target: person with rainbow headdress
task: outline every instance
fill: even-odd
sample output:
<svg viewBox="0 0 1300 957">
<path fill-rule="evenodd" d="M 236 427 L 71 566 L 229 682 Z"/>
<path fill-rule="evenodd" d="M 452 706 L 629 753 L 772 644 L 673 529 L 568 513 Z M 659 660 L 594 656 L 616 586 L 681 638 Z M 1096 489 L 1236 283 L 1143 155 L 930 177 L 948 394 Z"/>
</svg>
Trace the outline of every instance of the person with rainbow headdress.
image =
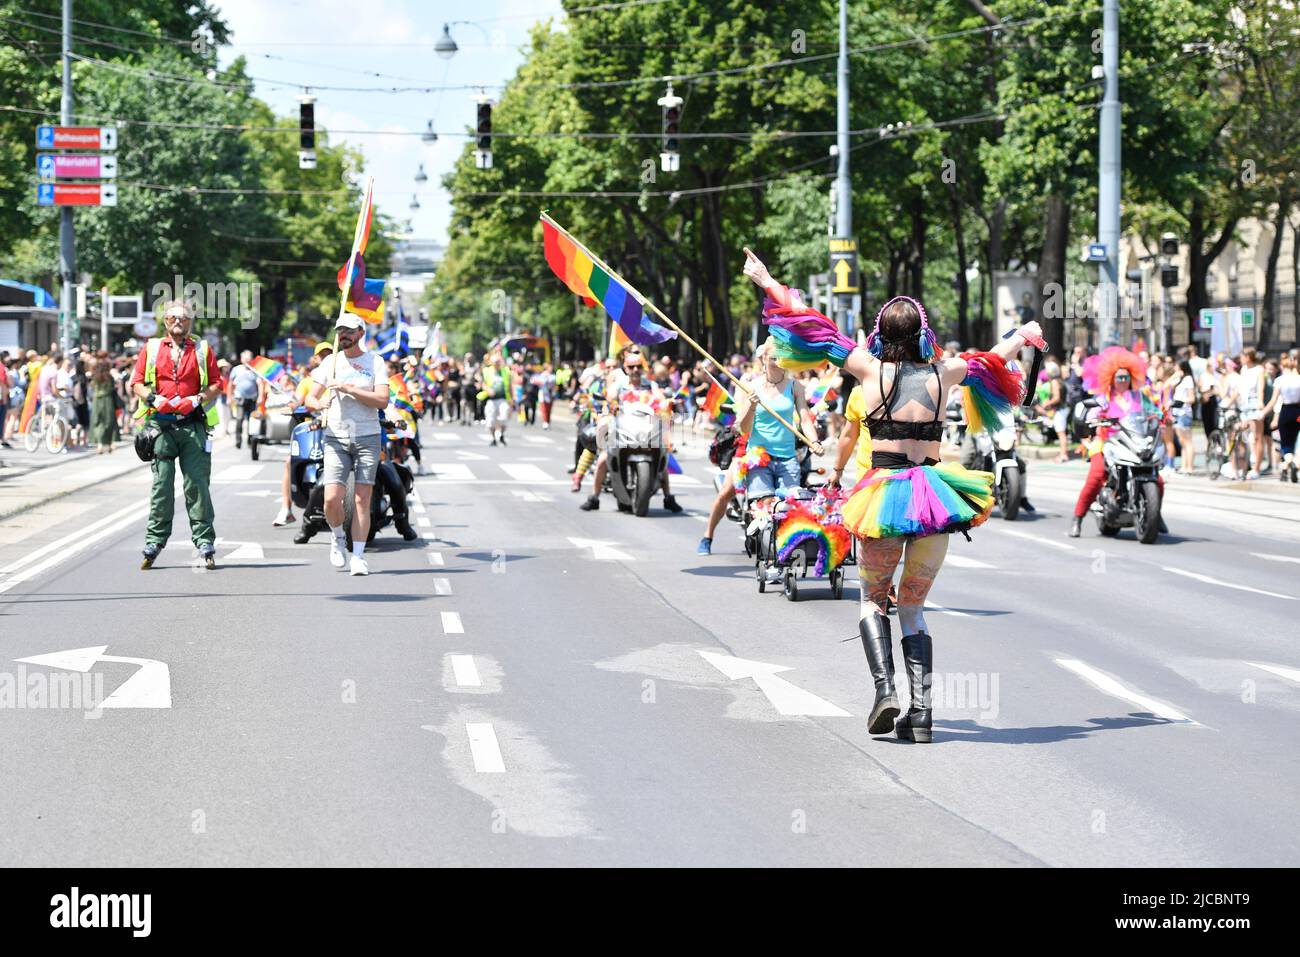
<svg viewBox="0 0 1300 957">
<path fill-rule="evenodd" d="M 1167 414 L 1147 382 L 1147 364 L 1138 354 L 1119 346 L 1111 346 L 1085 361 L 1082 371 L 1085 388 L 1096 397 L 1097 403 L 1088 413 L 1087 423 L 1097 431 L 1086 447 L 1089 463 L 1089 470 L 1077 499 L 1068 537 L 1080 537 L 1083 519 L 1105 483 L 1105 462 L 1102 449 L 1111 429 L 1099 423 L 1104 419 L 1119 419 L 1136 412 L 1163 417 Z M 1157 472 L 1157 488 L 1162 499 L 1164 488 L 1163 477 Z"/>
<path fill-rule="evenodd" d="M 882 306 L 864 348 L 840 331 L 832 320 L 802 304 L 797 293 L 775 281 L 759 258 L 746 248 L 745 274 L 766 293 L 764 312 L 782 366 L 794 370 L 814 367 L 828 360 L 859 380 L 869 411 L 863 421 L 872 439 L 872 466 L 858 481 L 842 508 L 844 525 L 858 537 L 861 589 L 860 632 L 876 691 L 867 729 L 874 735 L 894 730 L 898 738 L 925 744 L 932 740 L 931 697 L 932 641 L 923 613 L 924 603 L 947 552 L 948 532 L 964 532 L 986 520 L 993 506 L 992 474 L 938 461 L 946 397 L 951 387 L 964 386 L 968 429 L 995 428 L 1023 396 L 1023 377 L 1006 364 L 1027 342 L 1044 349 L 1039 325 L 1031 320 L 989 352 L 974 352 L 943 360 L 922 304 L 906 296 L 895 297 Z M 903 652 L 911 691 L 911 706 L 902 718 L 895 686 L 890 625 L 887 615 L 888 592 L 900 559 L 904 565 L 897 600 Z"/>
</svg>

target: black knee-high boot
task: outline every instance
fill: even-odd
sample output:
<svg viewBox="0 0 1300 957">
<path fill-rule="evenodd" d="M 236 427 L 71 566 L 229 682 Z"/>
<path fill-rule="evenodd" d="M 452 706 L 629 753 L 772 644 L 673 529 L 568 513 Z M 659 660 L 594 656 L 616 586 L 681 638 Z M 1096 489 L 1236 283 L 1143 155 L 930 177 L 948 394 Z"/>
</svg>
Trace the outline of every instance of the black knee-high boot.
<svg viewBox="0 0 1300 957">
<path fill-rule="evenodd" d="M 911 693 L 911 705 L 906 715 L 899 719 L 895 730 L 898 738 L 919 743 L 932 743 L 931 679 L 932 669 L 932 643 L 930 634 L 923 633 L 903 637 L 901 642 Z"/>
<path fill-rule="evenodd" d="M 894 666 L 892 652 L 890 620 L 884 615 L 873 613 L 859 621 L 859 630 L 875 687 L 875 700 L 869 718 L 868 732 L 872 734 L 883 734 L 889 731 L 900 711 L 894 680 Z"/>
</svg>

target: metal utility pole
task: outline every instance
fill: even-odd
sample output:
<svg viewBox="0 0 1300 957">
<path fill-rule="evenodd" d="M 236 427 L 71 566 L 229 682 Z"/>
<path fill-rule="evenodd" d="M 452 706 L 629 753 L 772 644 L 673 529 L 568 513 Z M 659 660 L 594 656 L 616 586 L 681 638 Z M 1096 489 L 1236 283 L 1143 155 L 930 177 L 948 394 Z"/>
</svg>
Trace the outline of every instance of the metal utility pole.
<svg viewBox="0 0 1300 957">
<path fill-rule="evenodd" d="M 1118 343 L 1118 270 L 1120 226 L 1121 168 L 1121 116 L 1118 79 L 1119 57 L 1119 15 L 1118 0 L 1104 0 L 1102 49 L 1104 80 L 1104 91 L 1099 116 L 1099 165 L 1098 242 L 1104 246 L 1106 258 L 1099 266 L 1098 344 L 1101 348 Z"/>
<path fill-rule="evenodd" d="M 837 74 L 838 89 L 837 104 L 837 157 L 838 163 L 836 185 L 837 192 L 835 230 L 836 239 L 849 240 L 853 238 L 852 223 L 849 129 L 849 70 L 847 32 L 847 0 L 839 0 L 839 52 Z M 840 331 L 849 332 L 851 299 L 837 294 L 835 314 Z"/>
<path fill-rule="evenodd" d="M 76 279 L 76 266 L 73 209 L 69 206 L 63 206 L 60 210 L 60 274 L 62 282 L 60 296 L 60 331 L 61 351 L 66 355 L 71 346 L 71 325 L 73 313 L 73 285 Z M 72 85 L 71 62 L 72 27 L 72 0 L 62 0 L 62 74 L 61 125 L 72 126 Z"/>
</svg>

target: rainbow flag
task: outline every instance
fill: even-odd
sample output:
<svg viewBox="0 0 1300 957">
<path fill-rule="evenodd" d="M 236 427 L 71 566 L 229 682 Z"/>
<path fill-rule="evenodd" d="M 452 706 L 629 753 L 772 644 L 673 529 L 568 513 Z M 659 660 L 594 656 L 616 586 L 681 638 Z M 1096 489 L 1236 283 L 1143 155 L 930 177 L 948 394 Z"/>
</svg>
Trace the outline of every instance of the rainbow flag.
<svg viewBox="0 0 1300 957">
<path fill-rule="evenodd" d="M 730 411 L 732 404 L 729 395 L 717 382 L 713 380 L 701 407 L 714 419 L 720 419 L 726 412 Z"/>
<path fill-rule="evenodd" d="M 632 344 L 632 342 L 617 322 L 611 322 L 610 327 L 610 335 L 607 356 L 611 358 L 617 357 L 627 346 Z"/>
<path fill-rule="evenodd" d="M 282 389 L 291 385 L 290 378 L 284 366 L 279 362 L 263 356 L 256 356 L 250 364 L 250 368 L 258 375 L 274 387 Z"/>
<path fill-rule="evenodd" d="M 642 345 L 653 345 L 675 337 L 677 333 L 646 318 L 640 295 L 619 277 L 595 262 L 593 256 L 543 212 L 542 217 L 545 256 L 548 264 L 569 289 L 593 306 L 597 301 L 630 341 Z"/>
<path fill-rule="evenodd" d="M 385 279 L 366 279 L 364 259 L 359 252 L 353 259 L 352 282 L 346 294 L 346 311 L 359 316 L 366 322 L 372 324 L 382 323 L 384 316 L 384 303 Z M 338 272 L 338 288 L 343 291 L 348 268 L 345 264 Z"/>
<path fill-rule="evenodd" d="M 373 218 L 373 193 L 374 179 L 370 176 L 360 211 L 348 260 L 338 275 L 338 288 L 343 294 L 340 316 L 345 311 L 358 315 L 368 324 L 381 324 L 384 316 L 383 294 L 385 285 L 384 280 L 366 280 L 363 258 Z"/>
<path fill-rule="evenodd" d="M 37 384 L 42 365 L 38 363 L 29 367 L 28 372 L 29 383 L 25 397 L 18 430 L 21 433 L 26 433 L 37 409 L 39 389 Z"/>
</svg>

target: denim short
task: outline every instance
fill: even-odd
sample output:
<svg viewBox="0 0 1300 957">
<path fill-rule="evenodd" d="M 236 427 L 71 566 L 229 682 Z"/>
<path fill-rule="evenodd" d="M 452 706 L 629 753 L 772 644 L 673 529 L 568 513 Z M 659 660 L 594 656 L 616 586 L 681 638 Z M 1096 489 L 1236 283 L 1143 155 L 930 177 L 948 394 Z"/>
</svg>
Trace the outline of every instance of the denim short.
<svg viewBox="0 0 1300 957">
<path fill-rule="evenodd" d="M 745 490 L 747 497 L 756 498 L 775 494 L 779 491 L 790 492 L 800 488 L 800 470 L 797 455 L 784 459 L 772 458 L 766 466 L 750 469 L 746 477 Z"/>
<path fill-rule="evenodd" d="M 1193 420 L 1193 406 L 1189 404 L 1173 409 L 1173 424 L 1175 428 L 1183 430 L 1188 430 L 1192 428 Z"/>
<path fill-rule="evenodd" d="M 323 485 L 345 485 L 349 474 L 355 470 L 355 485 L 374 485 L 380 457 L 381 435 L 377 434 L 345 438 L 327 431 L 324 440 L 324 474 Z"/>
</svg>

